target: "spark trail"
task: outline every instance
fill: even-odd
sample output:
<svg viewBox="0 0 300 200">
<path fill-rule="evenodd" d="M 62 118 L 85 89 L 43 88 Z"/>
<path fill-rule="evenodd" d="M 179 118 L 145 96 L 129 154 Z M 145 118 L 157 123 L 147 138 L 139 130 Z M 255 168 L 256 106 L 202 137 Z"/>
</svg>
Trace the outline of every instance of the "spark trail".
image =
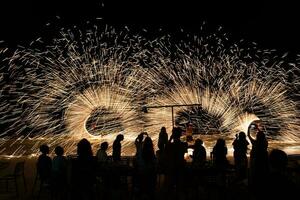
<svg viewBox="0 0 300 200">
<path fill-rule="evenodd" d="M 132 36 L 129 31 L 119 32 L 107 27 L 102 29 L 96 26 L 86 31 L 74 30 L 62 30 L 61 36 L 46 44 L 39 39 L 28 47 L 19 48 L 13 55 L 5 59 L 1 72 L 1 101 L 0 110 L 2 114 L 1 122 L 4 128 L 1 143 L 8 155 L 35 155 L 40 144 L 47 143 L 52 146 L 62 145 L 68 155 L 75 152 L 77 142 L 83 138 L 90 139 L 96 149 L 101 141 L 113 142 L 117 134 L 124 133 L 123 154 L 130 155 L 134 153 L 134 138 L 142 131 L 147 131 L 156 142 L 161 126 L 166 126 L 170 134 L 172 125 L 170 108 L 151 109 L 151 106 L 182 105 L 196 104 L 199 106 L 183 106 L 175 108 L 175 124 L 184 128 L 186 123 L 192 122 L 195 133 L 201 135 L 217 135 L 231 139 L 238 131 L 246 131 L 251 122 L 260 119 L 269 138 L 279 141 L 299 141 L 298 133 L 300 128 L 299 117 L 299 72 L 298 65 L 286 61 L 284 56 L 280 57 L 272 50 L 260 50 L 253 46 L 241 47 L 243 43 L 229 45 L 226 36 L 222 35 L 221 31 L 205 36 L 188 37 L 182 42 L 173 44 L 165 37 L 149 40 L 139 36 Z M 142 111 L 141 107 L 149 107 L 147 114 Z"/>
</svg>

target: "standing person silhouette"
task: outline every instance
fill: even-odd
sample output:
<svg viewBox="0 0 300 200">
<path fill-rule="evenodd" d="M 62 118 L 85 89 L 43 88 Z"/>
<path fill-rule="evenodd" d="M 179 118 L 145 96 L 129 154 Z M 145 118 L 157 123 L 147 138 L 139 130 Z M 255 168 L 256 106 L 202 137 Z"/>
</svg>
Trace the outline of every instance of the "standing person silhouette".
<svg viewBox="0 0 300 200">
<path fill-rule="evenodd" d="M 165 150 L 168 143 L 168 135 L 165 127 L 162 127 L 160 131 L 157 146 L 158 144 L 158 150 L 156 152 L 157 159 L 158 163 L 158 167 L 159 171 L 163 173 L 165 170 L 166 161 L 166 157 Z"/>
<path fill-rule="evenodd" d="M 121 167 L 122 169 L 121 157 L 122 148 L 121 141 L 125 140 L 124 139 L 124 135 L 120 134 L 119 133 L 116 137 L 116 138 L 113 143 L 113 150 L 112 154 L 113 162 L 114 162 L 110 169 L 111 173 L 109 179 L 109 186 L 111 191 L 110 192 L 112 196 L 112 199 L 117 199 L 121 198 L 121 187 L 122 183 L 121 178 Z"/>
<path fill-rule="evenodd" d="M 256 124 L 253 124 L 248 127 L 247 135 L 252 145 L 252 148 L 250 154 L 250 160 L 249 181 L 249 185 L 252 190 L 253 190 L 254 194 L 254 195 L 258 195 L 264 187 L 263 187 L 265 183 L 268 172 L 269 167 L 268 164 L 268 152 L 267 150 L 268 146 L 268 142 L 264 133 Z M 256 133 L 256 139 L 254 139 L 251 135 L 251 129 L 253 129 Z"/>
<path fill-rule="evenodd" d="M 218 170 L 224 170 L 228 167 L 227 152 L 228 151 L 227 148 L 225 140 L 221 138 L 219 138 L 216 143 L 214 147 L 213 148 L 212 154 L 213 156 L 213 162 L 215 166 Z"/>
<path fill-rule="evenodd" d="M 232 144 L 234 149 L 234 162 L 237 175 L 237 179 L 240 180 L 247 178 L 247 171 L 248 165 L 247 152 L 249 143 L 246 138 L 246 134 L 244 132 L 240 132 Z"/>
<path fill-rule="evenodd" d="M 52 167 L 52 161 L 50 157 L 48 156 L 49 152 L 49 146 L 45 144 L 44 144 L 40 146 L 40 150 L 41 154 L 38 159 L 37 164 L 37 172 L 42 183 L 47 185 L 50 184 L 51 175 Z"/>
<path fill-rule="evenodd" d="M 139 197 L 143 199 L 154 199 L 155 197 L 156 175 L 156 158 L 154 152 L 153 144 L 152 139 L 148 136 L 147 136 L 144 141 L 142 146 L 141 155 L 141 160 L 138 164 L 137 168 L 139 177 L 140 189 L 140 193 Z"/>
<path fill-rule="evenodd" d="M 112 155 L 114 163 L 115 162 L 117 162 L 121 160 L 121 141 L 125 140 L 124 139 L 124 135 L 121 134 L 117 135 L 117 136 L 114 142 L 113 143 L 113 151 Z"/>
<path fill-rule="evenodd" d="M 136 154 L 136 158 L 139 159 L 140 159 L 141 155 L 142 149 L 143 144 L 144 136 L 147 136 L 147 133 L 145 132 L 143 132 L 139 134 L 135 140 Z"/>
<path fill-rule="evenodd" d="M 187 151 L 187 143 L 181 141 L 180 138 L 182 136 L 182 132 L 181 128 L 177 127 L 176 127 L 172 129 L 172 134 L 166 147 L 166 179 L 165 184 L 166 182 L 167 195 L 170 191 L 171 193 L 172 188 L 176 188 L 176 191 L 177 195 L 182 195 L 184 183 L 184 171 L 185 163 L 184 155 Z"/>
<path fill-rule="evenodd" d="M 97 161 L 97 178 L 101 178 L 103 185 L 103 197 L 104 199 L 108 198 L 109 192 L 109 181 L 110 175 L 109 177 L 110 170 L 109 159 L 107 154 L 107 150 L 109 145 L 108 142 L 102 142 L 100 146 L 100 150 L 99 148 L 96 155 Z"/>
<path fill-rule="evenodd" d="M 108 142 L 102 142 L 100 146 L 100 148 L 97 152 L 96 155 L 98 164 L 102 165 L 106 165 L 108 161 L 108 156 L 106 151 L 107 151 L 109 144 L 108 146 Z"/>
<path fill-rule="evenodd" d="M 164 127 L 162 127 L 160 132 L 159 135 L 158 143 L 158 147 L 161 152 L 162 153 L 163 153 L 168 142 L 168 135 L 166 131 L 166 128 Z"/>
<path fill-rule="evenodd" d="M 194 149 L 192 157 L 193 159 L 192 161 L 193 165 L 199 166 L 203 167 L 206 161 L 206 156 L 207 158 L 206 151 L 206 150 L 204 146 L 203 145 L 203 141 L 200 139 L 196 139 L 194 146 Z"/>
<path fill-rule="evenodd" d="M 96 170 L 97 162 L 93 155 L 91 144 L 88 140 L 84 138 L 84 139 L 80 140 L 77 145 L 77 158 L 73 159 L 72 162 L 72 173 L 71 177 L 72 185 L 72 199 L 79 200 L 85 200 L 94 199 L 95 195 L 94 191 L 94 187 L 96 183 Z"/>
<path fill-rule="evenodd" d="M 67 180 L 67 160 L 65 156 L 64 155 L 64 150 L 61 146 L 57 146 L 55 149 L 55 154 L 57 155 L 53 158 L 52 165 L 52 180 L 53 186 L 52 185 L 53 192 L 54 197 L 55 195 L 55 199 L 64 199 L 66 198 Z"/>
</svg>

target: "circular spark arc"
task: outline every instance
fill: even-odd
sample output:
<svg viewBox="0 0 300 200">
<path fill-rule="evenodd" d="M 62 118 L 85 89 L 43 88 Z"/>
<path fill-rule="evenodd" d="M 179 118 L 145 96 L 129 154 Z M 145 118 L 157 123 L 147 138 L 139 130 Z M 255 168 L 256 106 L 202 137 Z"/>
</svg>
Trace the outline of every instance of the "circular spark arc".
<svg viewBox="0 0 300 200">
<path fill-rule="evenodd" d="M 106 28 L 100 31 L 97 27 L 86 31 L 74 30 L 64 30 L 59 38 L 41 48 L 32 44 L 30 48 L 19 49 L 10 57 L 6 59 L 7 66 L 2 67 L 0 79 L 1 87 L 1 98 L 0 111 L 3 115 L 2 122 L 6 128 L 2 135 L 12 135 L 19 138 L 8 146 L 12 147 L 21 142 L 21 146 L 14 149 L 10 155 L 21 155 L 26 153 L 35 154 L 42 141 L 48 143 L 52 146 L 62 145 L 68 154 L 75 152 L 77 141 L 84 137 L 91 140 L 95 148 L 103 141 L 107 141 L 111 144 L 118 133 L 125 134 L 125 140 L 123 144 L 124 154 L 132 154 L 134 150 L 133 141 L 141 131 L 147 131 L 155 143 L 160 129 L 164 125 L 171 133 L 172 123 L 171 108 L 149 109 L 147 113 L 142 112 L 142 107 L 197 104 L 201 106 L 175 107 L 175 121 L 191 121 L 201 135 L 218 132 L 218 136 L 233 138 L 238 131 L 246 131 L 249 124 L 254 120 L 260 119 L 263 123 L 268 137 L 278 141 L 299 141 L 300 122 L 299 117 L 299 64 L 286 63 L 284 56 L 279 58 L 274 51 L 260 50 L 255 47 L 243 48 L 236 44 L 226 45 L 228 39 L 220 33 L 185 39 L 189 42 L 179 42 L 179 44 L 171 44 L 168 37 L 159 38 L 149 41 L 139 36 L 133 36 L 126 33 L 117 33 L 114 29 Z M 27 140 L 36 142 L 31 148 L 24 148 Z M 93 122 L 97 128 L 93 131 Z"/>
</svg>

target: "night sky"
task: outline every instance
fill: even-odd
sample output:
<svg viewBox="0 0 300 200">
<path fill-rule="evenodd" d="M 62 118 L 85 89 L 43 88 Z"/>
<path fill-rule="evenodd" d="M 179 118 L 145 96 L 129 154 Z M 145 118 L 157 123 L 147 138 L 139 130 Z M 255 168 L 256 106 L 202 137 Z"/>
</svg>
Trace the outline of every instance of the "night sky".
<svg viewBox="0 0 300 200">
<path fill-rule="evenodd" d="M 222 1 L 212 0 L 208 1 L 172 0 L 125 0 L 121 1 L 113 0 L 76 0 L 10 0 L 9 3 L 0 2 L 0 24 L 1 28 L 0 35 L 0 40 L 4 40 L 6 45 L 10 47 L 14 47 L 18 44 L 26 44 L 40 36 L 53 37 L 59 28 L 82 24 L 89 20 L 100 22 L 117 27 L 127 25 L 133 30 L 140 30 L 145 27 L 149 32 L 161 28 L 168 33 L 176 32 L 179 28 L 183 28 L 187 32 L 196 32 L 204 20 L 209 26 L 213 28 L 221 25 L 228 34 L 235 40 L 244 39 L 258 43 L 259 47 L 270 49 L 274 48 L 284 52 L 290 52 L 296 54 L 300 52 L 300 46 L 299 13 L 296 1 L 286 2 L 250 0 L 238 1 Z M 102 20 L 94 20 L 97 18 L 102 18 Z M 60 19 L 56 19 L 58 15 Z"/>
</svg>

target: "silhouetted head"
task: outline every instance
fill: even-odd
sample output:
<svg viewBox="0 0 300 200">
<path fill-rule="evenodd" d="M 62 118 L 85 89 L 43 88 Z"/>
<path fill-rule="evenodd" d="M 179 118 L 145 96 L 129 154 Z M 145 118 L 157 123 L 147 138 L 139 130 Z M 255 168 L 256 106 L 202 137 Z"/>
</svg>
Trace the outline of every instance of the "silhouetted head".
<svg viewBox="0 0 300 200">
<path fill-rule="evenodd" d="M 246 135 L 245 132 L 240 132 L 238 136 L 240 140 L 241 139 L 243 140 L 246 139 Z"/>
<path fill-rule="evenodd" d="M 225 140 L 221 138 L 219 138 L 218 140 L 217 138 L 216 146 L 221 147 L 225 147 Z"/>
<path fill-rule="evenodd" d="M 175 127 L 174 129 L 173 127 L 172 134 L 172 138 L 175 140 L 180 140 L 181 134 L 182 136 L 182 131 L 180 127 Z"/>
<path fill-rule="evenodd" d="M 108 142 L 102 142 L 100 146 L 101 150 L 102 150 L 106 151 L 108 148 Z"/>
<path fill-rule="evenodd" d="M 40 146 L 40 152 L 43 154 L 49 154 L 49 149 L 48 145 L 44 144 Z"/>
<path fill-rule="evenodd" d="M 117 134 L 116 140 L 119 141 L 123 141 L 124 139 L 124 135 L 123 134 L 119 134 L 118 136 Z"/>
<path fill-rule="evenodd" d="M 137 138 L 137 140 L 141 142 L 143 140 L 144 132 L 143 132 L 139 134 Z"/>
<path fill-rule="evenodd" d="M 64 150 L 61 146 L 57 146 L 55 149 L 55 154 L 58 156 L 62 156 L 64 154 Z"/>
<path fill-rule="evenodd" d="M 202 146 L 203 142 L 201 139 L 196 139 L 195 142 L 194 146 L 197 147 Z"/>
<path fill-rule="evenodd" d="M 256 139 L 261 141 L 266 140 L 266 137 L 263 131 L 258 131 L 256 135 Z"/>
<path fill-rule="evenodd" d="M 92 154 L 92 150 L 90 142 L 86 139 L 85 138 L 81 140 L 80 140 L 78 144 L 77 145 L 77 155 L 80 157 L 87 157 L 92 156 L 93 152 Z"/>
<path fill-rule="evenodd" d="M 166 128 L 164 127 L 162 127 L 160 133 L 166 133 Z"/>
<path fill-rule="evenodd" d="M 144 145 L 143 143 L 144 147 L 152 147 L 153 149 L 153 144 L 152 139 L 148 136 L 147 136 L 144 141 Z"/>
<path fill-rule="evenodd" d="M 281 171 L 285 169 L 288 163 L 288 158 L 287 154 L 283 151 L 278 149 L 274 149 L 270 152 L 269 157 L 269 161 L 272 169 L 276 169 Z"/>
</svg>

